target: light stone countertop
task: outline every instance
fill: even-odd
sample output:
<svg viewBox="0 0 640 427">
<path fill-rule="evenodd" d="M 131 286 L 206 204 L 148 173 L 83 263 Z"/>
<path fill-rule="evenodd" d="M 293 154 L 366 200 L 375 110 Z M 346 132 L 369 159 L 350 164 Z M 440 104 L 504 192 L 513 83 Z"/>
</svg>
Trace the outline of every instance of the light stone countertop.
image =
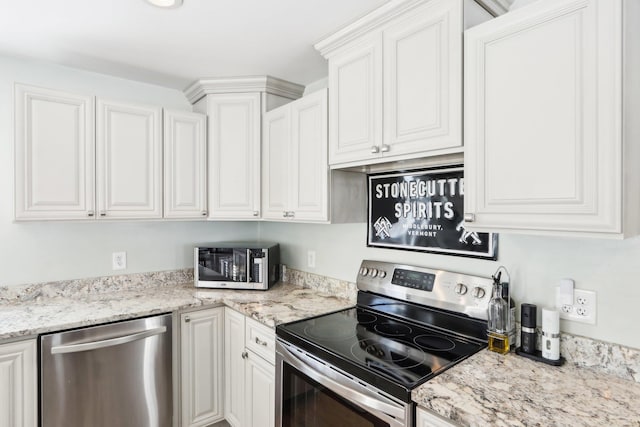
<svg viewBox="0 0 640 427">
<path fill-rule="evenodd" d="M 569 363 L 556 367 L 524 358 L 511 353 L 505 356 L 483 350 L 412 391 L 412 398 L 420 406 L 463 426 L 483 426 L 508 427 L 529 426 L 606 427 L 617 426 L 640 426 L 640 384 Z"/>
<path fill-rule="evenodd" d="M 25 301 L 15 300 L 0 302 L 0 341 L 74 328 L 210 305 L 226 305 L 272 328 L 279 324 L 338 310 L 356 305 L 352 301 L 316 292 L 316 290 L 280 282 L 267 291 L 221 290 L 206 290 L 196 289 L 191 282 L 173 286 L 144 286 L 139 289 L 118 290 L 111 292 L 80 294 L 68 296 L 41 297 Z"/>
</svg>

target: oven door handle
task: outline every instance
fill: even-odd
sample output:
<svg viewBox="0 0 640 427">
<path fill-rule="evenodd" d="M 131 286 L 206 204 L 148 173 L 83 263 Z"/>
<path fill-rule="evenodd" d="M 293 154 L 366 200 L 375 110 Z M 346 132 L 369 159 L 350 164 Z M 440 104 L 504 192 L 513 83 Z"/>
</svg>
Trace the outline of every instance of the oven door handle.
<svg viewBox="0 0 640 427">
<path fill-rule="evenodd" d="M 345 385 L 334 379 L 336 374 L 341 375 L 341 374 L 321 363 L 316 363 L 312 361 L 307 362 L 302 360 L 291 352 L 286 346 L 278 343 L 278 352 L 280 352 L 286 362 L 317 382 L 350 401 L 359 405 L 378 416 L 382 416 L 387 420 L 391 417 L 395 419 L 393 423 L 405 427 L 405 420 L 407 416 L 405 408 L 378 393 L 370 391 L 366 393 Z M 345 379 L 345 381 L 354 382 L 351 380 Z"/>
</svg>

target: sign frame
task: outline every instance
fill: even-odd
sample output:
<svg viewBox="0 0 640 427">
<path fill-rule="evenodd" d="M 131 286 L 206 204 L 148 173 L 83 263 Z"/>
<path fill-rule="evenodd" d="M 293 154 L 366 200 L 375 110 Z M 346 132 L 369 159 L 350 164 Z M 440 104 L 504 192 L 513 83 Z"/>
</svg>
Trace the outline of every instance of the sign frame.
<svg viewBox="0 0 640 427">
<path fill-rule="evenodd" d="M 377 248 L 415 251 L 439 254 L 494 260 L 498 259 L 498 234 L 467 231 L 464 227 L 464 169 L 462 165 L 367 174 L 367 246 Z M 428 217 L 416 219 L 412 214 L 426 215 L 434 213 L 434 205 L 439 218 Z M 401 182 L 405 194 L 393 196 L 393 188 L 398 189 Z M 412 191 L 408 190 L 410 181 L 416 181 L 416 185 L 411 187 Z M 390 210 L 391 204 L 395 209 L 393 219 Z M 395 236 L 390 235 L 394 225 L 396 225 Z M 419 195 L 430 191 L 433 195 Z M 404 229 L 404 234 L 398 229 L 397 225 Z M 420 210 L 416 210 L 416 205 L 422 205 Z M 422 184 L 420 177 L 427 177 Z M 449 181 L 443 182 L 445 175 Z M 431 230 L 417 232 L 412 230 Z M 428 237 L 420 237 L 421 233 Z M 393 185 L 395 180 L 399 185 Z"/>
</svg>

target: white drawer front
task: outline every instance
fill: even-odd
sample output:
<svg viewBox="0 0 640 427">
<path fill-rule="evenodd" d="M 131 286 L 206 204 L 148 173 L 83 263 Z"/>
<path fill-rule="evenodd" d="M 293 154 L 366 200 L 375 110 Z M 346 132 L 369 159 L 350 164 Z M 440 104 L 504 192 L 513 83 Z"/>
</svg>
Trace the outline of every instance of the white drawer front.
<svg viewBox="0 0 640 427">
<path fill-rule="evenodd" d="M 245 334 L 246 340 L 245 344 L 246 348 L 252 351 L 262 357 L 270 363 L 275 364 L 275 334 L 273 330 L 252 319 L 248 318 L 247 317 Z"/>
</svg>

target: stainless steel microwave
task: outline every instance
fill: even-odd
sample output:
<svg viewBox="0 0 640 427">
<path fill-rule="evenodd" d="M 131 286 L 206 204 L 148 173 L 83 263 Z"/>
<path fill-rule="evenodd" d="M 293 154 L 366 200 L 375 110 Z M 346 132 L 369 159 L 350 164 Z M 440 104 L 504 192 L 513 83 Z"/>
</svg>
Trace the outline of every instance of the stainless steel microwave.
<svg viewBox="0 0 640 427">
<path fill-rule="evenodd" d="M 195 248 L 194 253 L 195 262 L 194 271 L 195 286 L 203 288 L 232 289 L 265 290 L 278 281 L 279 269 L 279 245 L 274 243 L 222 242 L 199 246 Z"/>
</svg>

